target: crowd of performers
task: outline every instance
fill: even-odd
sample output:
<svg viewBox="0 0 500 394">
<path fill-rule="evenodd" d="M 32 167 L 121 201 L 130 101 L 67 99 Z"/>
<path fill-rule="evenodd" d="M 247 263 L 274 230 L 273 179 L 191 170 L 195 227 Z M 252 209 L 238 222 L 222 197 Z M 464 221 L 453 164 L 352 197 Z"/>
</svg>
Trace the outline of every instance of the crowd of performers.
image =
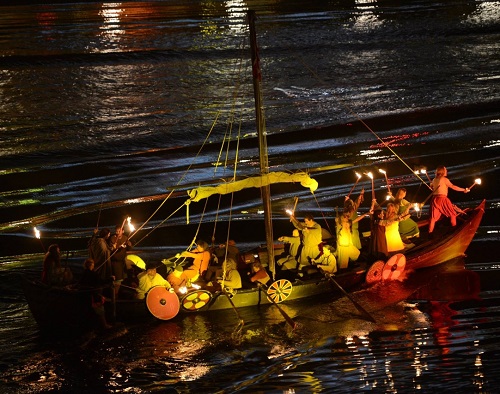
<svg viewBox="0 0 500 394">
<path fill-rule="evenodd" d="M 284 253 L 276 257 L 277 278 L 298 279 L 307 278 L 310 272 L 334 274 L 356 263 L 363 252 L 365 261 L 387 260 L 393 254 L 402 252 L 414 246 L 420 235 L 418 224 L 411 217 L 410 210 L 413 205 L 406 198 L 406 191 L 403 187 L 387 200 L 380 204 L 373 197 L 369 212 L 358 216 L 358 211 L 364 200 L 364 188 L 355 200 L 346 196 L 342 211 L 337 213 L 335 219 L 335 236 L 316 222 L 312 214 L 306 213 L 301 222 L 292 214 L 289 220 L 295 228 L 290 236 L 282 236 L 277 239 L 285 244 Z M 143 299 L 150 289 L 156 286 L 162 286 L 180 294 L 182 288 L 196 283 L 211 291 L 232 291 L 247 287 L 270 285 L 271 277 L 266 268 L 258 258 L 245 261 L 233 240 L 215 247 L 200 239 L 192 250 L 182 252 L 178 257 L 186 264 L 178 264 L 173 270 L 161 262 L 149 261 L 142 270 L 126 257 L 133 246 L 124 232 L 123 225 L 117 225 L 113 234 L 107 229 L 96 230 L 89 243 L 89 258 L 85 260 L 83 276 L 76 281 L 80 286 L 113 290 L 111 296 L 118 297 Z M 437 167 L 435 177 L 430 184 L 432 191 L 429 226 L 429 233 L 431 237 L 436 223 L 443 216 L 448 217 L 452 226 L 456 225 L 457 215 L 463 212 L 451 203 L 448 197 L 448 189 L 467 193 L 471 189 L 454 186 L 447 177 L 446 167 Z M 42 282 L 51 285 L 62 285 L 74 281 L 67 269 L 61 268 L 59 245 L 50 245 L 43 264 Z M 104 295 L 102 291 L 95 291 L 92 296 L 92 303 L 104 327 L 108 326 L 104 316 Z M 359 223 L 365 218 L 370 218 L 370 233 L 366 247 L 360 236 Z"/>
</svg>

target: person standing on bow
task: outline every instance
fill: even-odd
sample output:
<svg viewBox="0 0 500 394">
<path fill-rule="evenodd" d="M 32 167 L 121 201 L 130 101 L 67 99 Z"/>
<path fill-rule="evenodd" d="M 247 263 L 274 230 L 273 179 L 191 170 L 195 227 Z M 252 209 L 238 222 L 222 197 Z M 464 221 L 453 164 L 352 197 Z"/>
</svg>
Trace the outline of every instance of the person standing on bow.
<svg viewBox="0 0 500 394">
<path fill-rule="evenodd" d="M 451 225 L 456 227 L 457 208 L 451 202 L 448 197 L 448 190 L 451 189 L 466 193 L 470 192 L 469 188 L 462 188 L 454 185 L 447 177 L 447 169 L 443 165 L 436 168 L 436 174 L 430 185 L 432 190 L 431 213 L 429 228 L 429 235 L 433 232 L 436 223 L 441 217 L 443 215 L 450 218 Z M 464 211 L 458 210 L 459 214 Z"/>
<path fill-rule="evenodd" d="M 305 266 L 310 265 L 310 260 L 318 257 L 321 253 L 320 248 L 322 241 L 322 228 L 314 219 L 313 214 L 307 213 L 304 217 L 304 222 L 299 222 L 293 215 L 290 219 L 292 223 L 302 234 L 302 248 L 299 259 L 299 270 Z"/>
</svg>

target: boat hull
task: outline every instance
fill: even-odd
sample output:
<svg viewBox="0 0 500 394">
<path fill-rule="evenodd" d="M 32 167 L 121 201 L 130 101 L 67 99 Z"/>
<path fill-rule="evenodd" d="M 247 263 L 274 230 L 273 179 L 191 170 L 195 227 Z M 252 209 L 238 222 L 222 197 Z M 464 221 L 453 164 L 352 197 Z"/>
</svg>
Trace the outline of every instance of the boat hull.
<svg viewBox="0 0 500 394">
<path fill-rule="evenodd" d="M 77 290 L 67 287 L 61 288 L 48 286 L 38 281 L 23 279 L 22 286 L 29 308 L 39 327 L 48 333 L 53 333 L 59 335 L 73 335 L 99 327 L 99 318 L 92 306 L 92 297 L 90 291 Z"/>
<path fill-rule="evenodd" d="M 484 199 L 476 208 L 468 212 L 467 217 L 451 231 L 443 235 L 437 234 L 434 239 L 430 239 L 414 248 L 409 250 L 406 254 L 406 269 L 410 269 L 414 270 L 432 266 L 446 262 L 458 257 L 464 256 L 466 251 L 473 239 L 476 233 L 484 214 L 486 201 Z"/>
<path fill-rule="evenodd" d="M 37 281 L 23 280 L 23 289 L 31 311 L 41 329 L 55 332 L 63 329 L 69 332 L 76 332 L 95 327 L 97 320 L 95 311 L 92 309 L 90 292 L 68 288 L 52 288 Z M 450 232 L 435 239 L 427 240 L 405 253 L 406 259 L 405 270 L 416 270 L 440 264 L 464 255 L 478 228 L 485 210 L 484 200 L 474 209 L 469 211 L 465 219 Z M 180 307 L 178 316 L 184 314 L 267 305 L 272 303 L 262 288 L 240 289 L 233 294 L 218 293 L 211 295 L 210 299 L 203 307 L 193 310 Z M 140 319 L 153 318 L 144 300 L 118 300 L 114 302 L 110 301 L 105 303 L 107 317 L 111 321 L 136 321 Z M 318 272 L 313 279 L 293 282 L 292 290 L 285 301 L 289 301 L 308 298 L 325 294 L 340 295 L 340 291 Z M 361 263 L 355 268 L 337 273 L 335 279 L 346 291 L 364 285 L 368 266 Z M 184 297 L 180 297 L 181 305 Z"/>
</svg>

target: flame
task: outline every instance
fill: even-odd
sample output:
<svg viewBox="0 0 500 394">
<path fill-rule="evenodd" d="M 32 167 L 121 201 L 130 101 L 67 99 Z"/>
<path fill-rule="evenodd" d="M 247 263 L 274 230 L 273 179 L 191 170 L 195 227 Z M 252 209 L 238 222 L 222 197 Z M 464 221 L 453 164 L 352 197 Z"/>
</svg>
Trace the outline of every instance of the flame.
<svg viewBox="0 0 500 394">
<path fill-rule="evenodd" d="M 357 172 L 355 172 L 356 175 L 359 181 L 360 177 L 361 179 L 361 174 L 360 174 Z"/>
<path fill-rule="evenodd" d="M 482 179 L 478 178 L 476 179 L 475 179 L 474 183 L 480 185 L 482 181 L 480 180 Z"/>
<path fill-rule="evenodd" d="M 369 178 L 373 180 L 373 176 L 372 172 L 369 172 L 365 174 L 369 177 Z"/>
<path fill-rule="evenodd" d="M 289 209 L 286 209 L 285 211 L 288 215 L 293 216 L 293 211 Z"/>
<path fill-rule="evenodd" d="M 41 237 L 40 231 L 35 227 L 34 228 L 35 237 L 38 239 L 42 238 Z"/>
<path fill-rule="evenodd" d="M 386 171 L 382 169 L 379 169 L 379 172 L 385 175 L 386 175 Z"/>
<path fill-rule="evenodd" d="M 135 227 L 134 226 L 131 222 L 131 217 L 127 217 L 127 222 L 129 227 L 129 231 L 131 232 L 135 231 Z"/>
</svg>

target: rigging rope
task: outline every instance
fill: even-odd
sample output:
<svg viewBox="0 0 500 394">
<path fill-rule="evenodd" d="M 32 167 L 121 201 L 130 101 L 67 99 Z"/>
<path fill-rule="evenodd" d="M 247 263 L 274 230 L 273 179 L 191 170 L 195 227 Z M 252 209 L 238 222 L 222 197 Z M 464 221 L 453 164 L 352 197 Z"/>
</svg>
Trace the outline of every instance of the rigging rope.
<svg viewBox="0 0 500 394">
<path fill-rule="evenodd" d="M 331 93 L 343 107 L 352 115 L 369 131 L 399 160 L 409 169 L 411 173 L 415 176 L 424 184 L 431 190 L 433 190 L 406 162 L 377 134 L 355 111 L 346 104 L 334 93 Z M 308 69 L 315 78 L 320 82 L 324 84 L 324 82 L 315 71 L 310 68 L 303 60 L 303 58 L 299 56 L 300 61 L 306 69 Z"/>
</svg>

